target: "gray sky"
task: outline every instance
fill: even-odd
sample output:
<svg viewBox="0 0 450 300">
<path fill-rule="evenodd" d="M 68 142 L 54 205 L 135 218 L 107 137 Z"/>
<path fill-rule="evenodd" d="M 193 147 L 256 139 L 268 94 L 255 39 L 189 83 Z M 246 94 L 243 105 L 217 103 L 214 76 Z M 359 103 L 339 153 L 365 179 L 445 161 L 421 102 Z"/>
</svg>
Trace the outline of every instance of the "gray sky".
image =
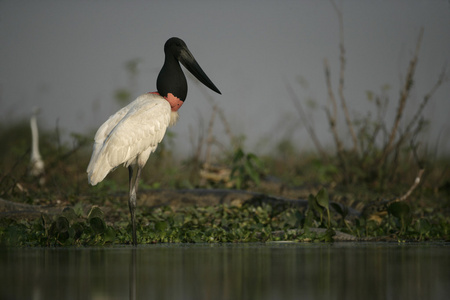
<svg viewBox="0 0 450 300">
<path fill-rule="evenodd" d="M 128 86 L 128 76 L 124 66 L 131 59 L 141 59 L 137 83 L 132 92 L 134 98 L 143 93 L 156 90 L 156 78 L 164 60 L 163 46 L 168 37 L 177 36 L 184 40 L 204 70 L 224 95 L 217 95 L 188 76 L 189 91 L 185 105 L 180 110 L 180 119 L 175 128 L 177 150 L 191 152 L 190 131 L 197 131 L 201 118 L 206 128 L 212 108 L 203 94 L 210 94 L 224 111 L 234 133 L 247 135 L 246 150 L 269 153 L 280 138 L 290 138 L 303 149 L 312 149 L 313 145 L 297 115 L 285 87 L 286 82 L 291 84 L 306 107 L 307 99 L 315 99 L 319 108 L 310 114 L 323 145 L 333 145 L 322 107 L 328 102 L 322 62 L 326 57 L 331 65 L 334 87 L 338 82 L 338 20 L 330 1 L 168 1 L 40 1 L 0 0 L 0 116 L 5 123 L 27 117 L 34 107 L 40 107 L 39 123 L 46 128 L 55 128 L 58 119 L 60 128 L 67 134 L 71 132 L 86 133 L 98 127 L 120 107 L 112 96 L 115 89 Z M 433 85 L 445 64 L 450 68 L 450 2 L 444 0 L 358 1 L 337 1 L 343 12 L 347 61 L 345 94 L 350 103 L 352 115 L 361 114 L 369 109 L 366 90 L 378 92 L 385 83 L 391 85 L 389 115 L 394 116 L 399 90 L 422 26 L 424 33 L 416 79 L 408 117 Z M 449 134 L 450 84 L 448 80 L 436 94 L 425 112 L 432 124 L 428 139 L 434 143 L 440 133 L 440 151 L 450 150 Z M 227 143 L 222 125 L 217 120 L 215 131 L 221 141 Z M 307 86 L 299 85 L 299 78 L 306 82 Z"/>
</svg>

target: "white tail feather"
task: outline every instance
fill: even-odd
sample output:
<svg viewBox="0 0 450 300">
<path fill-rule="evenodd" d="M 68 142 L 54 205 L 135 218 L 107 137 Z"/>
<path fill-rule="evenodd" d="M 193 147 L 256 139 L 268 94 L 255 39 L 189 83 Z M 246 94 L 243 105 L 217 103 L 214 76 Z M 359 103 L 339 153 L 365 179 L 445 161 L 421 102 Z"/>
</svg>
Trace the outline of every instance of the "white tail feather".
<svg viewBox="0 0 450 300">
<path fill-rule="evenodd" d="M 95 185 L 103 180 L 111 170 L 115 168 L 110 166 L 105 156 L 101 154 L 101 149 L 103 145 L 95 143 L 94 150 L 90 162 L 87 169 L 89 183 L 94 186 Z"/>
</svg>

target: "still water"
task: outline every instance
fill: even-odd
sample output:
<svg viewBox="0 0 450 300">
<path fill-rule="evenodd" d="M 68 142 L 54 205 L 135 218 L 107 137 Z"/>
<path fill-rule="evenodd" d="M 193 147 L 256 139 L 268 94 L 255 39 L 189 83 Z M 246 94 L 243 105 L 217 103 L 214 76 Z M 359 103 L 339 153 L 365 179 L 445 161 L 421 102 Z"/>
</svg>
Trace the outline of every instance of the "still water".
<svg viewBox="0 0 450 300">
<path fill-rule="evenodd" d="M 96 248 L 0 248 L 0 299 L 262 299 L 450 299 L 450 244 L 333 243 L 329 244 L 236 244 L 215 245 L 207 244 L 151 245 Z"/>
</svg>

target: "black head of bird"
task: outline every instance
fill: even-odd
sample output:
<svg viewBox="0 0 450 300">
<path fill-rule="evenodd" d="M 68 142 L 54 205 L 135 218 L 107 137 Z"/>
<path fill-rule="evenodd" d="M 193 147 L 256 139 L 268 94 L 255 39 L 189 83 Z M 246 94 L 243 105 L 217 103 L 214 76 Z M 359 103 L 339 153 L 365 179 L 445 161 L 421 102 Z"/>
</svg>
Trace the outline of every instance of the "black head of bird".
<svg viewBox="0 0 450 300">
<path fill-rule="evenodd" d="M 176 37 L 173 37 L 166 41 L 164 46 L 165 58 L 164 64 L 157 78 L 157 89 L 159 94 L 164 97 L 168 97 L 171 94 L 180 100 L 184 102 L 186 98 L 188 89 L 186 78 L 179 64 L 180 63 L 201 82 L 209 88 L 217 93 L 222 94 L 205 73 L 197 62 L 185 43 L 184 41 Z"/>
</svg>

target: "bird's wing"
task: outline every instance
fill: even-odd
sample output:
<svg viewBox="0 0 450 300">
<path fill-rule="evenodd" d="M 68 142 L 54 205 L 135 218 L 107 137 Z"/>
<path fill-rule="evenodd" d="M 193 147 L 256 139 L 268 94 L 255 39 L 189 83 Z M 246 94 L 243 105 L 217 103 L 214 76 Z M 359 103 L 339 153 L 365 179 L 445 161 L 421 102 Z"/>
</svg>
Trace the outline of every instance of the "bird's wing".
<svg viewBox="0 0 450 300">
<path fill-rule="evenodd" d="M 129 164 L 140 154 L 150 148 L 155 148 L 162 139 L 170 122 L 170 116 L 171 110 L 170 105 L 165 99 L 153 99 L 149 101 L 141 103 L 130 109 L 126 116 L 121 120 L 108 136 L 104 143 L 105 152 L 110 165 L 115 167 L 123 163 Z"/>
<path fill-rule="evenodd" d="M 124 117 L 134 107 L 138 106 L 152 98 L 147 96 L 146 94 L 140 96 L 132 102 L 118 111 L 114 114 L 109 117 L 108 120 L 103 123 L 97 131 L 94 139 L 96 143 L 103 143 L 110 133 L 114 128 Z"/>
<path fill-rule="evenodd" d="M 145 94 L 134 101 L 126 107 L 109 118 L 98 130 L 94 147 L 94 151 L 88 168 L 89 178 L 90 182 L 94 184 L 100 181 L 113 169 L 121 164 L 129 165 L 134 162 L 139 155 L 144 152 L 148 153 L 145 162 L 150 153 L 156 149 L 157 144 L 161 141 L 170 122 L 171 109 L 169 103 L 161 97 L 155 97 L 149 94 Z"/>
<path fill-rule="evenodd" d="M 104 145 L 104 141 L 115 127 L 120 121 L 129 111 L 136 103 L 134 102 L 141 102 L 140 98 L 142 98 L 142 95 L 135 100 L 112 115 L 99 127 L 94 138 L 94 143 L 93 150 L 89 164 L 87 170 L 89 176 L 92 174 L 95 164 L 98 165 L 98 157 Z"/>
</svg>

